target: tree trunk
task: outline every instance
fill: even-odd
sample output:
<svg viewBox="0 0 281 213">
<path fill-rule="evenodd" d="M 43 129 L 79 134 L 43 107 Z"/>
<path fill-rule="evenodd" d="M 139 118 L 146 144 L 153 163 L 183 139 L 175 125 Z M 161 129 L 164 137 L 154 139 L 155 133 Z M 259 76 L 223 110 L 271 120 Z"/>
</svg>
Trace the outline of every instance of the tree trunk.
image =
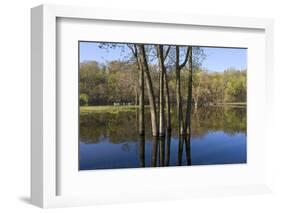
<svg viewBox="0 0 281 213">
<path fill-rule="evenodd" d="M 187 104 L 186 113 L 185 128 L 185 132 L 186 134 L 190 134 L 191 115 L 192 109 L 192 78 L 193 74 L 192 63 L 192 48 L 191 48 L 189 56 L 189 69 L 188 86 L 188 91 Z"/>
<path fill-rule="evenodd" d="M 144 72 L 142 68 L 140 68 L 139 71 L 139 102 L 139 133 L 140 135 L 144 135 L 145 133 L 144 115 Z"/>
<path fill-rule="evenodd" d="M 145 48 L 143 44 L 139 44 L 140 58 L 142 68 L 146 75 L 146 82 L 148 93 L 148 97 L 150 105 L 151 118 L 152 130 L 152 135 L 154 136 L 158 136 L 157 116 L 157 112 L 156 108 L 155 99 L 152 82 L 148 66 L 146 57 Z"/>
<path fill-rule="evenodd" d="M 170 101 L 170 96 L 168 82 L 167 73 L 165 69 L 164 78 L 166 93 L 166 110 L 167 112 L 166 119 L 167 117 L 166 122 L 167 120 L 166 128 L 168 132 L 171 132 L 171 116 Z"/>
<path fill-rule="evenodd" d="M 159 77 L 159 135 L 160 137 L 165 136 L 165 121 L 164 106 L 165 102 L 164 97 L 164 76 L 165 70 L 164 61 L 163 50 L 163 46 L 161 45 L 156 45 L 157 49 L 157 54 L 159 65 L 160 72 Z"/>
<path fill-rule="evenodd" d="M 135 90 L 135 98 L 134 105 L 138 105 L 139 104 L 138 100 L 141 99 L 139 97 L 139 93 L 140 89 L 139 91 L 140 88 L 136 89 Z M 142 70 L 138 70 L 139 72 Z"/>
<path fill-rule="evenodd" d="M 139 105 L 138 116 L 139 120 L 138 118 L 139 125 L 138 126 L 139 135 L 143 135 L 145 134 L 144 113 L 144 69 L 142 65 L 141 59 L 137 45 L 134 44 L 133 46 L 129 45 L 127 45 L 131 50 L 134 56 L 137 63 L 138 73 L 138 87 L 136 90 L 136 96 L 135 105 Z M 139 98 L 139 102 L 138 100 Z"/>
<path fill-rule="evenodd" d="M 178 126 L 179 135 L 182 135 L 184 131 L 183 130 L 183 118 L 182 105 L 181 92 L 180 75 L 179 57 L 179 48 L 180 47 L 176 46 L 176 67 L 175 65 L 176 73 L 176 92 L 177 108 Z"/>
</svg>

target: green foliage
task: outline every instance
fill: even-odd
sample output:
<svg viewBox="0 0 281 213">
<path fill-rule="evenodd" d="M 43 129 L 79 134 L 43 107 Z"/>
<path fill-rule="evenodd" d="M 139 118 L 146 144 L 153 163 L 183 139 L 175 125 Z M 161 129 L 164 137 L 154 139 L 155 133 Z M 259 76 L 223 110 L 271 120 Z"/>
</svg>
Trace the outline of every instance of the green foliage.
<svg viewBox="0 0 281 213">
<path fill-rule="evenodd" d="M 135 63 L 122 61 L 112 61 L 105 64 L 99 64 L 93 60 L 89 62 L 84 62 L 80 64 L 80 104 L 81 106 L 86 105 L 122 105 L 136 105 L 138 100 L 138 70 Z M 193 103 L 198 106 L 231 103 L 245 103 L 247 90 L 246 79 L 246 70 L 229 69 L 222 72 L 212 72 L 201 69 L 197 61 L 197 65 L 193 67 L 193 86 L 192 97 Z M 171 103 L 172 104 L 176 104 L 176 84 L 175 71 L 172 66 L 167 72 Z M 189 71 L 185 66 L 181 71 L 181 87 L 183 103 L 186 103 L 187 96 L 188 80 Z M 149 66 L 151 76 L 153 84 L 154 93 L 159 95 L 159 70 L 156 64 L 151 63 Z M 145 89 L 145 105 L 149 104 L 147 96 L 147 89 Z M 156 95 L 156 103 L 158 103 L 158 95 Z"/>
<path fill-rule="evenodd" d="M 135 101 L 137 94 L 137 70 L 135 64 L 117 61 L 112 61 L 105 65 L 101 65 L 96 62 L 84 62 L 80 64 L 80 73 L 79 71 L 80 79 L 80 94 L 85 93 L 89 95 L 89 105 L 97 105 L 112 104 L 115 102 L 122 103 L 120 102 L 131 103 Z"/>
<path fill-rule="evenodd" d="M 246 82 L 246 70 L 241 70 L 243 71 L 233 69 L 229 70 L 225 70 L 224 72 L 210 72 L 204 71 L 200 69 L 197 69 L 194 74 L 193 81 L 193 102 L 199 105 L 215 104 L 238 103 L 236 102 L 246 103 L 246 95 L 247 91 Z"/>
<path fill-rule="evenodd" d="M 240 101 L 245 102 L 246 100 L 246 73 L 240 72 L 236 72 L 233 70 L 229 71 L 226 71 L 227 83 L 226 82 L 225 95 L 225 102 L 238 102 Z"/>
<path fill-rule="evenodd" d="M 81 96 L 79 98 L 80 106 L 87 106 L 88 105 L 89 97 L 87 94 L 83 93 L 79 95 Z"/>
</svg>

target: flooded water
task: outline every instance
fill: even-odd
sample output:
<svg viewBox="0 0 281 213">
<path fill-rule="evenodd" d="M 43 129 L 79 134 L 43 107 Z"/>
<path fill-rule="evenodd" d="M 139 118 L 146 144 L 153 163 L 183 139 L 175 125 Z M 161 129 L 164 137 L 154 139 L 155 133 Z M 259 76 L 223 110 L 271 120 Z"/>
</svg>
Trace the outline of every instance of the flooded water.
<svg viewBox="0 0 281 213">
<path fill-rule="evenodd" d="M 200 108 L 192 113 L 191 126 L 191 136 L 183 138 L 178 136 L 176 114 L 172 112 L 172 132 L 164 137 L 158 139 L 151 137 L 150 114 L 148 109 L 145 114 L 146 126 L 146 135 L 142 137 L 138 135 L 137 118 L 138 114 L 137 110 L 128 112 L 120 112 L 116 113 L 104 112 L 100 112 L 84 114 L 80 114 L 79 170 L 127 168 L 170 166 L 182 166 L 199 165 L 222 164 L 247 163 L 246 126 L 246 107 L 209 107 L 207 108 Z"/>
</svg>

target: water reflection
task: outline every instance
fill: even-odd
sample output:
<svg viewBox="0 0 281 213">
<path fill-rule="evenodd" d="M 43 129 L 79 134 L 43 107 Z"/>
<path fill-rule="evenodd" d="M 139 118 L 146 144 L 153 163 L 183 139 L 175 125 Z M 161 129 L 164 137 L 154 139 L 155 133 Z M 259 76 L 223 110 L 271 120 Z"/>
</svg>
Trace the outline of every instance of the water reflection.
<svg viewBox="0 0 281 213">
<path fill-rule="evenodd" d="M 145 138 L 142 134 L 142 136 L 139 136 L 139 153 L 140 163 L 140 167 L 145 167 Z"/>
<path fill-rule="evenodd" d="M 169 166 L 170 159 L 170 155 L 171 141 L 171 133 L 169 130 L 166 135 L 166 156 L 165 165 L 168 166 Z"/>
<path fill-rule="evenodd" d="M 171 138 L 171 133 L 167 132 L 165 137 L 156 138 L 158 137 L 153 137 L 151 142 L 152 142 L 151 163 L 151 167 L 155 167 L 157 166 L 161 167 L 165 166 L 169 166 L 170 160 Z M 187 165 L 191 165 L 190 143 L 190 135 L 189 135 L 185 137 L 180 137 L 178 145 L 178 161 L 177 165 L 182 165 L 183 149 L 184 147 L 187 161 Z M 145 153 L 145 136 L 139 136 L 139 144 L 138 148 L 139 158 L 139 167 L 144 167 L 146 166 L 145 161 L 146 156 Z"/>
<path fill-rule="evenodd" d="M 158 138 L 154 137 L 152 137 L 152 145 L 153 143 L 152 148 L 152 156 L 151 165 L 152 167 L 156 167 L 157 166 L 157 162 L 158 148 Z"/>
<path fill-rule="evenodd" d="M 189 134 L 185 139 L 186 156 L 187 161 L 187 165 L 192 165 L 191 158 L 191 151 L 190 144 L 191 134 Z"/>
<path fill-rule="evenodd" d="M 80 141 L 79 145 L 80 157 L 79 162 L 81 170 L 98 169 L 127 168 L 169 166 L 194 165 L 219 164 L 232 163 L 246 163 L 246 108 L 214 107 L 209 108 L 202 108 L 192 113 L 191 122 L 192 124 L 190 132 L 186 137 L 178 137 L 177 132 L 177 122 L 174 114 L 172 112 L 172 123 L 173 129 L 171 133 L 167 132 L 165 137 L 157 138 L 151 136 L 149 125 L 146 128 L 146 136 L 139 136 L 137 132 L 137 124 L 136 120 L 137 112 L 104 113 L 82 114 L 80 117 Z M 146 123 L 150 124 L 150 113 L 146 111 Z"/>
</svg>

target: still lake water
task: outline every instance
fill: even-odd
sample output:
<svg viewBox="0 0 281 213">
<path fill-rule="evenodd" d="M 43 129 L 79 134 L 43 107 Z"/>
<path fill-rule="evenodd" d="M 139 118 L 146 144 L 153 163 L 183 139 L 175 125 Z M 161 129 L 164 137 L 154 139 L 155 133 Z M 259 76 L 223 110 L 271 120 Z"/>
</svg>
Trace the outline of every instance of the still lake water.
<svg viewBox="0 0 281 213">
<path fill-rule="evenodd" d="M 140 137 L 137 133 L 137 111 L 113 113 L 105 113 L 99 112 L 80 115 L 79 167 L 80 170 L 148 167 L 169 166 L 203 165 L 245 163 L 247 162 L 246 135 L 246 107 L 210 107 L 206 108 L 200 108 L 195 112 L 192 113 L 191 126 L 191 136 L 186 138 L 178 137 L 176 116 L 172 112 L 172 132 L 165 137 L 158 139 L 151 137 L 150 122 L 150 114 L 148 110 L 145 115 L 147 124 L 145 137 Z"/>
</svg>

